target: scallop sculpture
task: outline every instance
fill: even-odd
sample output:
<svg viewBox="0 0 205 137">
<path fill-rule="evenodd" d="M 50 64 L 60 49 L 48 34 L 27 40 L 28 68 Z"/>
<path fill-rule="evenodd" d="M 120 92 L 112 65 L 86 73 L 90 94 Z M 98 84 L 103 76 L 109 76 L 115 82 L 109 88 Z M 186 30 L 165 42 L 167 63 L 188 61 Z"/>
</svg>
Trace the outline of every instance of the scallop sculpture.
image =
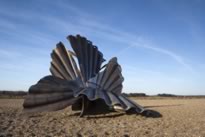
<svg viewBox="0 0 205 137">
<path fill-rule="evenodd" d="M 51 62 L 50 71 L 52 75 L 46 76 L 41 79 L 34 85 L 29 88 L 28 94 L 25 99 L 23 105 L 24 111 L 29 112 L 34 112 L 51 111 L 60 110 L 72 105 L 72 110 L 80 110 L 80 116 L 87 114 L 87 111 L 95 111 L 91 109 L 96 108 L 96 104 L 98 109 L 106 109 L 109 111 L 123 111 L 127 113 L 134 113 L 152 117 L 161 115 L 157 112 L 152 110 L 148 110 L 139 105 L 122 94 L 122 84 L 124 79 L 121 72 L 121 68 L 117 61 L 117 57 L 114 57 L 108 61 L 108 63 L 102 66 L 102 63 L 105 62 L 103 55 L 93 43 L 85 38 L 79 35 L 75 36 L 70 35 L 67 38 L 70 42 L 73 51 L 66 49 L 63 43 L 59 42 L 56 47 L 51 54 L 52 61 Z"/>
</svg>

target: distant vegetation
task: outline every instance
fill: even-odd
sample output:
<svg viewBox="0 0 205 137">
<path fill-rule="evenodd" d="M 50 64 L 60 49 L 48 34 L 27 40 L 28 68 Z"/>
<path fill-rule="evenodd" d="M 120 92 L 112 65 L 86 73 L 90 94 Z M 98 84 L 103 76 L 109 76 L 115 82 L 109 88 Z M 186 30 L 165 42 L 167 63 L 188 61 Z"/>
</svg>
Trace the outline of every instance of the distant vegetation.
<svg viewBox="0 0 205 137">
<path fill-rule="evenodd" d="M 162 93 L 155 95 L 149 96 L 151 95 L 147 95 L 144 93 L 121 93 L 125 96 L 130 97 L 141 97 L 145 98 L 143 97 L 147 98 L 151 97 L 152 98 L 159 98 L 163 97 L 161 98 L 168 97 L 183 98 L 205 98 L 205 95 L 185 95 L 187 96 L 180 95 L 176 95 L 172 94 Z M 24 98 L 27 94 L 29 92 L 23 91 L 9 91 L 4 90 L 0 91 L 0 98 Z"/>
<path fill-rule="evenodd" d="M 156 96 L 165 97 L 177 97 L 177 95 L 171 94 L 161 93 L 163 94 L 159 94 Z"/>
<path fill-rule="evenodd" d="M 27 92 L 23 91 L 6 91 L 2 90 L 1 92 L 0 90 L 0 98 L 22 98 L 27 95 Z"/>
<path fill-rule="evenodd" d="M 144 93 L 124 93 L 122 94 L 128 97 L 144 97 L 148 96 Z"/>
<path fill-rule="evenodd" d="M 181 98 L 205 98 L 205 95 L 178 95 L 172 94 L 162 93 L 155 95 L 147 95 L 144 93 L 124 93 L 122 94 L 128 97 L 138 97 L 153 98 L 162 98 L 166 97 Z"/>
</svg>

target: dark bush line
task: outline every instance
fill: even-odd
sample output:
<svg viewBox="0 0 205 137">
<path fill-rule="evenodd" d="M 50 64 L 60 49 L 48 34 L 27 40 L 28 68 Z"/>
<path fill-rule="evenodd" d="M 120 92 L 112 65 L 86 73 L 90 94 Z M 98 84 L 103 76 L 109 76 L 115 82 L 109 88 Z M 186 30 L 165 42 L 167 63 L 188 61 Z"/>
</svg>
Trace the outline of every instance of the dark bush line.
<svg viewBox="0 0 205 137">
<path fill-rule="evenodd" d="M 156 96 L 165 97 L 176 97 L 178 96 L 173 94 L 169 94 L 161 93 L 163 94 L 159 94 Z"/>
<path fill-rule="evenodd" d="M 177 95 L 171 94 L 161 93 L 163 94 L 159 94 L 156 96 L 163 97 L 171 97 L 184 98 L 204 98 L 205 96 L 205 95 Z"/>
<path fill-rule="evenodd" d="M 0 96 L 3 97 L 1 96 L 14 97 L 21 97 L 27 95 L 27 92 L 23 91 L 9 91 L 3 90 L 1 91 L 0 92 Z"/>
<path fill-rule="evenodd" d="M 176 95 L 172 94 L 162 93 L 155 95 L 147 95 L 144 93 L 124 93 L 122 94 L 128 97 L 171 97 L 175 98 L 173 97 L 178 98 L 205 98 L 205 95 Z"/>
<path fill-rule="evenodd" d="M 144 93 L 121 93 L 125 96 L 130 97 L 145 97 L 148 96 Z"/>
<path fill-rule="evenodd" d="M 200 98 L 204 98 L 205 96 L 205 95 L 185 95 L 187 96 L 179 95 L 170 94 L 162 93 L 156 95 L 156 96 L 152 96 L 147 95 L 144 93 L 121 93 L 125 96 L 130 97 L 154 97 L 158 96 L 159 97 L 172 97 L 187 98 L 196 98 L 194 97 Z M 26 96 L 27 94 L 27 92 L 25 91 L 14 91 L 0 90 L 0 97 L 2 98 L 9 97 L 7 98 L 14 97 L 14 98 L 17 97 L 17 98 L 20 97 L 20 98 Z"/>
</svg>

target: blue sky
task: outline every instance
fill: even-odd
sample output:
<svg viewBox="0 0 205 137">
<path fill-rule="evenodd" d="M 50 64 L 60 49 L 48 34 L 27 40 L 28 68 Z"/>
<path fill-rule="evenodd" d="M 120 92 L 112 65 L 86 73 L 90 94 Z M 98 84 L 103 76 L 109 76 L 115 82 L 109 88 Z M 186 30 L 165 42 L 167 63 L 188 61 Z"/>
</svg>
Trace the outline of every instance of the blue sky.
<svg viewBox="0 0 205 137">
<path fill-rule="evenodd" d="M 125 78 L 123 92 L 143 92 L 150 95 L 161 93 L 168 93 L 184 95 L 196 95 L 198 94 L 205 95 L 205 53 L 204 55 L 205 47 L 205 1 L 199 0 L 135 0 L 126 1 L 124 0 L 109 0 L 101 1 L 91 0 L 87 1 L 81 0 L 60 0 L 56 1 L 46 0 L 0 0 L 0 90 L 28 90 L 29 86 L 36 83 L 42 77 L 49 74 L 50 60 L 50 54 L 57 42 L 62 41 L 70 50 L 70 45 L 66 38 L 67 35 L 73 35 L 80 34 L 91 40 L 104 53 L 104 57 L 108 60 L 114 56 L 118 56 L 118 61 L 122 67 L 122 73 Z"/>
</svg>

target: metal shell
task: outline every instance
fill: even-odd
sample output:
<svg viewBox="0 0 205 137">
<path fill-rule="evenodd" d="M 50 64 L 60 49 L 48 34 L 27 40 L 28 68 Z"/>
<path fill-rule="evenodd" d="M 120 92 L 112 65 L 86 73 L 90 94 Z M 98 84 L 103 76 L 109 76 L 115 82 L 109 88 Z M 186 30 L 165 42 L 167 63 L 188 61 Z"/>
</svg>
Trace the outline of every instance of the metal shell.
<svg viewBox="0 0 205 137">
<path fill-rule="evenodd" d="M 85 102 L 85 99 L 81 100 L 81 98 L 85 96 L 89 101 L 93 101 L 99 99 L 103 99 L 107 106 L 115 108 L 116 105 L 127 111 L 133 108 L 136 113 L 141 113 L 145 110 L 141 106 L 137 104 L 121 94 L 122 88 L 122 83 L 124 79 L 121 73 L 121 68 L 117 61 L 116 57 L 112 58 L 105 66 L 103 72 L 101 66 L 104 61 L 103 54 L 99 51 L 97 47 L 93 45 L 90 41 L 83 37 L 79 35 L 76 36 L 68 36 L 68 38 L 74 51 L 74 54 L 72 51 L 68 51 L 61 42 L 57 44 L 57 46 L 51 54 L 51 58 L 52 58 L 50 70 L 53 76 L 49 76 L 45 77 L 39 81 L 36 85 L 30 87 L 28 95 L 25 99 L 23 106 L 24 106 L 25 110 L 33 112 L 47 111 L 58 110 L 62 109 L 70 105 L 77 106 L 79 105 L 76 103 L 81 103 Z M 75 55 L 77 57 L 78 65 L 75 61 Z M 82 104 L 81 107 L 86 105 Z"/>
</svg>

